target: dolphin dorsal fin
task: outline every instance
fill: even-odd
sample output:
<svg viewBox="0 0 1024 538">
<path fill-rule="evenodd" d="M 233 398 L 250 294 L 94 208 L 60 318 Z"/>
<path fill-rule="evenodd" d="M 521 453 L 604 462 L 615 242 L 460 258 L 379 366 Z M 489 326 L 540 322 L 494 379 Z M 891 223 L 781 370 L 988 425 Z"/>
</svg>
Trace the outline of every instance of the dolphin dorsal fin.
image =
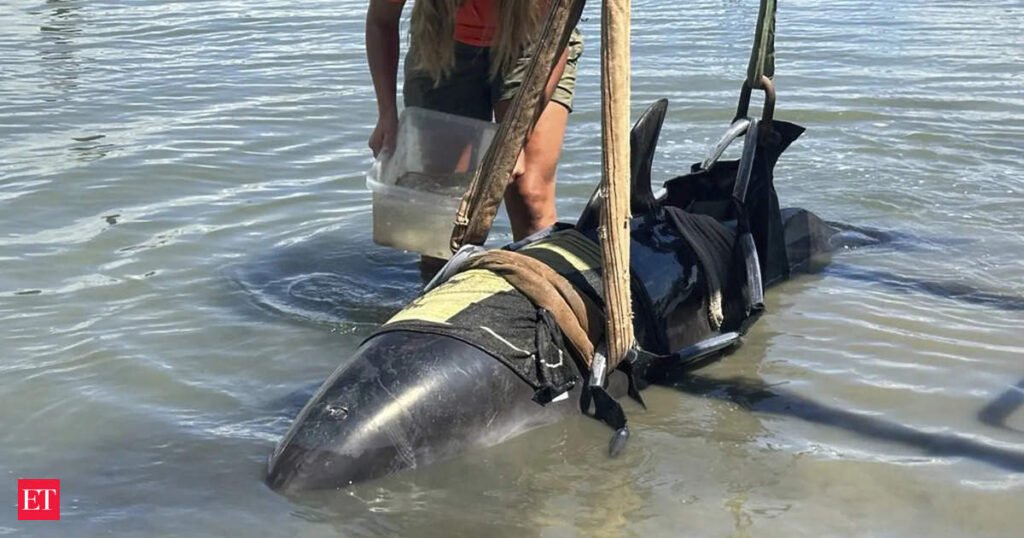
<svg viewBox="0 0 1024 538">
<path fill-rule="evenodd" d="M 652 186 L 652 167 L 655 153 L 660 133 L 666 114 L 668 106 L 668 99 L 659 99 L 645 111 L 631 129 L 630 138 L 631 194 L 631 210 L 633 215 L 645 214 L 653 210 L 656 204 Z"/>
<path fill-rule="evenodd" d="M 651 184 L 652 165 L 658 140 L 668 107 L 668 99 L 659 99 L 647 108 L 631 129 L 630 136 L 631 202 L 631 211 L 634 216 L 650 213 L 655 208 L 656 203 Z M 599 221 L 601 203 L 600 194 L 600 185 L 598 185 L 576 224 L 577 229 L 597 228 Z"/>
</svg>

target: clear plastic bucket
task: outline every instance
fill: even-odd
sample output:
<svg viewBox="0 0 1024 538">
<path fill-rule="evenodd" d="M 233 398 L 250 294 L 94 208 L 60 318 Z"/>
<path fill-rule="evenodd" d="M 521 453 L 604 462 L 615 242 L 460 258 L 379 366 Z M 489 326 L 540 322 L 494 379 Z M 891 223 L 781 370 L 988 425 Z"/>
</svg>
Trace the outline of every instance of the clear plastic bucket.
<svg viewBox="0 0 1024 538">
<path fill-rule="evenodd" d="M 498 127 L 493 123 L 417 108 L 409 107 L 402 112 L 394 154 L 382 155 L 367 174 L 366 184 L 373 194 L 373 237 L 376 244 L 420 252 L 425 255 L 441 258 L 450 258 L 449 242 L 458 205 Z"/>
</svg>

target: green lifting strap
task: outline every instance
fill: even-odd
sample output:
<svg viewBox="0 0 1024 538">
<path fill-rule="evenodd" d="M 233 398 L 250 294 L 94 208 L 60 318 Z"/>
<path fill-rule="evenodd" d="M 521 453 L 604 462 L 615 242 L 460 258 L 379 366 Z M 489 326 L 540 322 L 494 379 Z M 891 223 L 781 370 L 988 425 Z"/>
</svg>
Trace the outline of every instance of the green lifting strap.
<svg viewBox="0 0 1024 538">
<path fill-rule="evenodd" d="M 747 72 L 747 76 L 743 83 L 735 117 L 736 120 L 747 118 L 752 90 L 756 89 L 764 92 L 764 105 L 762 109 L 762 128 L 767 131 L 771 131 L 771 123 L 773 118 L 776 96 L 773 80 L 775 72 L 775 43 L 776 0 L 761 0 L 752 50 Z"/>
<path fill-rule="evenodd" d="M 776 0 L 761 0 L 754 42 L 747 72 L 746 84 L 755 89 L 764 89 L 762 79 L 763 75 L 770 80 L 774 78 L 775 68 L 775 49 L 774 44 L 775 38 Z"/>
</svg>

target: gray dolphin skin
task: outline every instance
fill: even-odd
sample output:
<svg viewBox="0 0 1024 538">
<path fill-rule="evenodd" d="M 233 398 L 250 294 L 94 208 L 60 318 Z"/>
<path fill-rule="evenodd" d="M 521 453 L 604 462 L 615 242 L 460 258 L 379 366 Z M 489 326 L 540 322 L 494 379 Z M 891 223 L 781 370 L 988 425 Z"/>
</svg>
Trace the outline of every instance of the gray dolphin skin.
<svg viewBox="0 0 1024 538">
<path fill-rule="evenodd" d="M 541 407 L 532 400 L 535 391 L 503 364 L 477 348 L 451 337 L 395 330 L 372 339 L 330 377 L 302 411 L 271 459 L 267 481 L 272 488 L 283 491 L 340 487 L 451 458 L 470 449 L 491 446 L 535 428 L 552 423 L 580 410 L 570 398 Z M 613 381 L 615 393 L 625 393 L 625 379 L 619 375 Z"/>
<path fill-rule="evenodd" d="M 393 330 L 372 336 L 326 380 L 298 415 L 270 458 L 266 480 L 272 488 L 283 493 L 309 489 L 338 488 L 449 459 L 474 448 L 495 445 L 527 431 L 581 412 L 578 390 L 570 390 L 544 406 L 536 403 L 536 390 L 504 362 L 456 335 L 443 335 L 405 330 Z M 655 199 L 650 190 L 650 161 L 664 114 L 665 102 L 659 102 L 636 124 L 633 141 L 634 184 L 633 252 L 634 296 L 647 297 L 636 308 L 637 340 L 666 354 L 710 336 L 687 328 L 707 319 L 708 302 L 701 286 L 709 277 L 698 270 L 694 247 L 672 232 L 660 208 L 670 203 L 674 193 Z M 806 210 L 794 209 L 779 210 L 775 200 L 776 231 L 774 247 L 786 253 L 788 265 L 779 278 L 763 279 L 768 286 L 796 273 L 816 270 L 826 263 L 841 231 Z M 609 378 L 608 392 L 616 398 L 627 393 L 627 375 L 617 370 Z M 594 240 L 594 217 L 585 213 L 575 229 Z M 742 292 L 725 290 L 726 302 L 742 297 Z M 736 287 L 735 281 L 723 278 L 723 288 Z M 768 236 L 753 229 L 755 242 Z M 768 155 L 770 169 L 778 155 Z"/>
</svg>

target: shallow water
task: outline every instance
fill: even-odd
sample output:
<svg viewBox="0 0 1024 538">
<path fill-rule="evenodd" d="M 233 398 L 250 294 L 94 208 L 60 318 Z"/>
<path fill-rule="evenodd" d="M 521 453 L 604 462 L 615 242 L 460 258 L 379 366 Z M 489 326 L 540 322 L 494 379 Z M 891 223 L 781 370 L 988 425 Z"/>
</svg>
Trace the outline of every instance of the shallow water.
<svg viewBox="0 0 1024 538">
<path fill-rule="evenodd" d="M 791 282 L 769 293 L 769 311 L 740 350 L 678 386 L 647 391 L 650 412 L 629 408 L 635 434 L 621 459 L 604 457 L 608 430 L 585 418 L 546 428 L 465 458 L 343 491 L 286 500 L 261 484 L 266 457 L 310 392 L 373 329 L 417 292 L 419 277 L 414 255 L 374 246 L 364 172 L 371 164 L 365 141 L 375 120 L 361 37 L 364 2 L 336 1 L 12 1 L 0 8 L 0 260 L 0 474 L 12 496 L 17 476 L 62 479 L 62 522 L 16 522 L 12 501 L 0 514 L 0 534 L 43 536 L 144 535 L 179 536 L 680 536 L 1018 536 L 1024 521 L 1020 500 L 1024 491 L 1024 183 L 1020 159 L 1024 151 L 1024 6 L 1016 0 L 784 1 L 779 16 L 779 116 L 809 128 L 780 163 L 778 185 L 784 204 L 807 207 L 830 219 L 893 231 L 894 242 L 842 253 L 824 273 Z M 672 102 L 654 170 L 661 181 L 684 171 L 727 126 L 744 71 L 756 5 L 754 0 L 634 1 L 634 111 L 663 96 Z M 560 214 L 576 217 L 599 177 L 598 3 L 592 2 L 581 27 L 589 43 L 560 172 Z M 494 242 L 510 238 L 507 220 L 498 221 Z"/>
</svg>

